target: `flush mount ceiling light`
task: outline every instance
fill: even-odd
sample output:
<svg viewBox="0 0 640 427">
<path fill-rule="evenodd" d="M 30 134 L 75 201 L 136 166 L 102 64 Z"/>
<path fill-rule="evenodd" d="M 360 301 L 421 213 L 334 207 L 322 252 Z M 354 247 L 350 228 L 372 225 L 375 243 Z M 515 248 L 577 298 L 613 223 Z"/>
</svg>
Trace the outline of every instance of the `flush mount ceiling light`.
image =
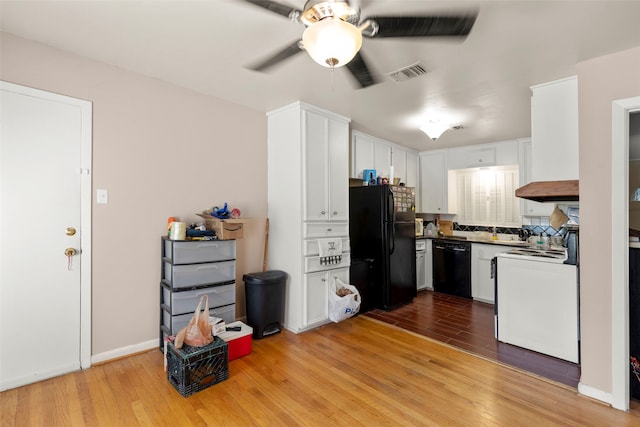
<svg viewBox="0 0 640 427">
<path fill-rule="evenodd" d="M 353 59 L 362 46 L 362 36 L 360 31 L 353 25 L 338 18 L 330 17 L 317 22 L 306 28 L 303 34 L 302 41 L 304 48 L 309 54 L 314 61 L 323 66 L 331 68 L 340 67 L 345 65 Z"/>
<path fill-rule="evenodd" d="M 434 140 L 438 139 L 445 131 L 451 128 L 451 126 L 440 121 L 436 120 L 431 120 L 426 124 L 419 128 L 423 132 L 430 138 Z"/>
</svg>

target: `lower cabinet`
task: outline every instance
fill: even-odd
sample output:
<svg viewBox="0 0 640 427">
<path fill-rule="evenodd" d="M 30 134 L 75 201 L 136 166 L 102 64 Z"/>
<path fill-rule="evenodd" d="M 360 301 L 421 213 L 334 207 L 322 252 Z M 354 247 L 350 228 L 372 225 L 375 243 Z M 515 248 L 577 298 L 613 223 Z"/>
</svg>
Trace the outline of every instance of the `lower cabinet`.
<svg viewBox="0 0 640 427">
<path fill-rule="evenodd" d="M 431 238 L 426 240 L 425 265 L 425 270 L 426 288 L 432 290 L 433 290 L 433 250 L 432 246 L 433 242 Z"/>
<path fill-rule="evenodd" d="M 304 301 L 306 302 L 303 313 L 304 324 L 304 328 L 325 323 L 329 320 L 328 304 L 329 298 L 329 293 L 332 289 L 331 285 L 336 279 L 340 279 L 345 283 L 349 283 L 349 267 L 304 274 Z"/>
<path fill-rule="evenodd" d="M 426 248 L 427 244 L 427 240 L 422 239 L 418 239 L 416 242 L 416 272 L 417 290 L 419 291 L 427 288 L 427 253 Z"/>
<path fill-rule="evenodd" d="M 494 280 L 491 274 L 491 261 L 497 253 L 504 252 L 510 249 L 510 247 L 493 244 L 472 243 L 472 250 L 471 266 L 472 276 L 472 299 L 493 304 L 495 299 L 495 289 Z"/>
</svg>

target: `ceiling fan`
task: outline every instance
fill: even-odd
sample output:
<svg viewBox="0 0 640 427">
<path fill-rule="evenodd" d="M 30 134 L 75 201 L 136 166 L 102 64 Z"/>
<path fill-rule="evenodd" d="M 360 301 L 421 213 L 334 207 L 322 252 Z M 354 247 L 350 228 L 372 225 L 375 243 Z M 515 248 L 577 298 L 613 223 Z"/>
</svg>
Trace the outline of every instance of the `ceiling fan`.
<svg viewBox="0 0 640 427">
<path fill-rule="evenodd" d="M 346 66 L 362 88 L 372 85 L 377 83 L 362 55 L 359 51 L 362 43 L 362 37 L 379 38 L 405 37 L 409 38 L 430 37 L 466 37 L 474 25 L 477 14 L 417 16 L 372 16 L 361 19 L 359 8 L 352 6 L 355 2 L 346 0 L 308 0 L 302 10 L 270 0 L 243 0 L 287 18 L 293 22 L 305 24 L 306 28 L 301 40 L 296 41 L 273 55 L 249 68 L 256 71 L 265 71 L 271 67 L 305 50 L 319 64 L 332 69 L 337 67 Z"/>
</svg>

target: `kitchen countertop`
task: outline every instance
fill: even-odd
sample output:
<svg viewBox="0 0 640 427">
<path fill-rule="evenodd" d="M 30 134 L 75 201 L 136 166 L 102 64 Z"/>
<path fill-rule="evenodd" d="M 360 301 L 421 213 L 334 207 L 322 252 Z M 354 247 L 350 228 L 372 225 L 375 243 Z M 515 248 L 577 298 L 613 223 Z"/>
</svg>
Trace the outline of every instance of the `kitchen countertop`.
<svg viewBox="0 0 640 427">
<path fill-rule="evenodd" d="M 458 236 L 416 236 L 416 240 L 424 240 L 429 239 L 436 240 L 461 241 L 465 242 L 474 243 L 505 246 L 512 247 L 524 247 L 535 246 L 530 243 L 524 241 L 504 240 L 477 240 L 467 239 L 466 237 Z"/>
</svg>

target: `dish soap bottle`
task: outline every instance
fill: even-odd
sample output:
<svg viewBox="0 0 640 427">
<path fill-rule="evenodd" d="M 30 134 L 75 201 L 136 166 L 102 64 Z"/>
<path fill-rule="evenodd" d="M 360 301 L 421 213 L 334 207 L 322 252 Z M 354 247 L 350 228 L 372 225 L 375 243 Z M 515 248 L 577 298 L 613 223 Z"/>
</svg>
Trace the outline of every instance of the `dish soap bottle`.
<svg viewBox="0 0 640 427">
<path fill-rule="evenodd" d="M 492 240 L 497 241 L 498 239 L 496 227 L 494 225 L 492 233 Z"/>
</svg>

